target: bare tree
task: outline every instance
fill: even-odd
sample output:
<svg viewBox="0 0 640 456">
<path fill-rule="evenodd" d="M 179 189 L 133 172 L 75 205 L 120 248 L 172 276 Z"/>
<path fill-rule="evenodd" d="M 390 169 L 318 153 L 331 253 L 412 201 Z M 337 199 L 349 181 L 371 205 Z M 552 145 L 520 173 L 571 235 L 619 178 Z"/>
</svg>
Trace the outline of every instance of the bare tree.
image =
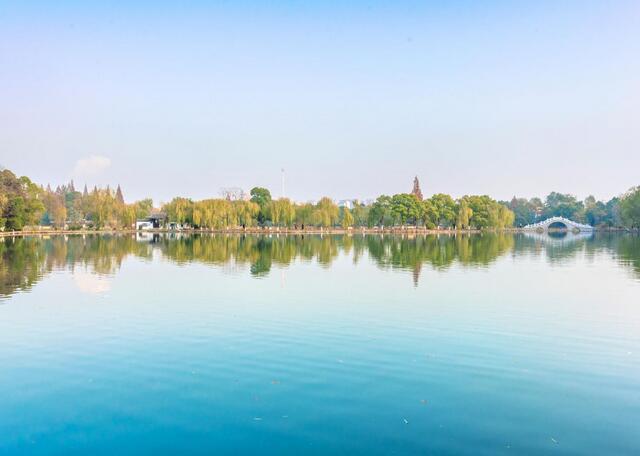
<svg viewBox="0 0 640 456">
<path fill-rule="evenodd" d="M 228 187 L 220 189 L 220 193 L 223 198 L 229 201 L 238 201 L 247 199 L 244 190 L 238 187 Z"/>
</svg>

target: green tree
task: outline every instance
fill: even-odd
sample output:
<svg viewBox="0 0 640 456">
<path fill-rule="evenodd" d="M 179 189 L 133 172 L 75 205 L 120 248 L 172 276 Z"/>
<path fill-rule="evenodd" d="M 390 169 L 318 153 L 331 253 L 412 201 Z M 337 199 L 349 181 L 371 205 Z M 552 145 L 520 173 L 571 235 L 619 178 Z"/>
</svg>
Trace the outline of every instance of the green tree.
<svg viewBox="0 0 640 456">
<path fill-rule="evenodd" d="M 604 220 L 605 224 L 611 227 L 617 227 L 622 226 L 620 211 L 620 198 L 615 197 L 610 200 L 605 204 L 606 215 Z"/>
<path fill-rule="evenodd" d="M 142 200 L 137 201 L 134 203 L 134 207 L 137 219 L 143 219 L 151 215 L 153 208 L 153 201 L 150 197 Z"/>
<path fill-rule="evenodd" d="M 170 222 L 177 223 L 182 225 L 187 224 L 193 224 L 193 209 L 194 203 L 188 198 L 177 197 L 163 206 L 163 210 L 167 215 L 167 217 Z"/>
<path fill-rule="evenodd" d="M 302 227 L 306 225 L 312 225 L 313 221 L 314 205 L 310 203 L 305 203 L 300 205 L 296 205 L 295 210 L 295 223 L 300 225 Z"/>
<path fill-rule="evenodd" d="M 256 202 L 252 201 L 247 201 L 242 200 L 238 201 L 234 201 L 232 204 L 237 215 L 237 219 L 239 224 L 246 227 L 250 227 L 254 225 L 257 220 L 260 210 L 260 206 Z"/>
<path fill-rule="evenodd" d="M 135 224 L 136 220 L 136 215 L 135 206 L 130 204 L 119 204 L 118 207 L 118 218 L 119 224 L 122 228 L 129 229 L 133 228 Z"/>
<path fill-rule="evenodd" d="M 369 213 L 369 222 L 370 226 L 376 226 L 393 225 L 394 221 L 394 215 L 392 211 L 392 198 L 386 195 L 380 195 L 371 206 Z"/>
<path fill-rule="evenodd" d="M 317 204 L 314 210 L 313 221 L 317 226 L 330 227 L 338 223 L 339 217 L 339 208 L 329 197 L 323 197 Z"/>
<path fill-rule="evenodd" d="M 473 210 L 469 206 L 468 202 L 464 198 L 460 203 L 458 207 L 458 212 L 456 220 L 456 227 L 459 229 L 468 229 L 470 226 L 470 221 L 473 214 Z"/>
<path fill-rule="evenodd" d="M 272 200 L 272 197 L 269 190 L 265 188 L 261 187 L 255 187 L 250 190 L 251 201 L 259 205 L 258 222 L 262 224 L 266 222 L 268 216 L 269 210 L 269 206 Z"/>
<path fill-rule="evenodd" d="M 351 212 L 354 219 L 354 226 L 367 226 L 369 221 L 369 215 L 370 207 L 357 201 L 354 201 L 353 209 L 352 207 Z"/>
<path fill-rule="evenodd" d="M 563 194 L 556 192 L 551 192 L 546 198 L 544 206 L 544 218 L 547 218 L 555 216 L 565 217 L 565 218 L 580 222 L 584 221 L 584 206 L 582 202 L 577 200 L 575 196 L 568 194 Z"/>
<path fill-rule="evenodd" d="M 497 228 L 504 228 L 512 225 L 515 219 L 513 212 L 487 195 L 470 195 L 461 198 L 459 203 L 460 209 L 464 205 L 472 210 L 467 224 L 465 215 L 459 208 L 458 215 L 458 227 L 462 228 L 469 227 L 478 229 Z"/>
<path fill-rule="evenodd" d="M 342 221 L 342 228 L 346 229 L 353 226 L 354 222 L 354 218 L 349 208 L 345 207 L 343 208 Z"/>
<path fill-rule="evenodd" d="M 457 204 L 450 195 L 443 194 L 439 193 L 432 196 L 429 200 L 432 204 L 435 217 L 435 224 L 446 228 L 452 226 L 456 223 L 457 209 Z"/>
<path fill-rule="evenodd" d="M 633 229 L 640 228 L 640 186 L 630 189 L 620 200 L 620 213 L 622 221 L 626 227 Z"/>
<path fill-rule="evenodd" d="M 509 209 L 514 213 L 514 222 L 516 226 L 520 227 L 535 223 L 537 212 L 542 205 L 541 201 L 538 206 L 539 199 L 535 200 L 528 200 L 525 198 L 516 198 L 515 195 L 508 205 Z"/>
<path fill-rule="evenodd" d="M 584 206 L 584 218 L 586 223 L 593 226 L 597 226 L 601 224 L 605 221 L 607 215 L 607 211 L 606 206 L 603 202 L 596 200 L 594 196 L 591 195 L 585 199 L 583 204 Z"/>
<path fill-rule="evenodd" d="M 433 229 L 437 227 L 438 217 L 438 213 L 433 203 L 430 199 L 426 199 L 421 202 L 421 208 L 420 206 L 421 214 L 421 219 L 425 227 L 429 229 Z"/>
<path fill-rule="evenodd" d="M 391 211 L 394 215 L 394 219 L 403 225 L 408 224 L 416 224 L 420 218 L 422 213 L 420 201 L 418 199 L 415 194 L 408 194 L 396 194 L 391 199 Z"/>
<path fill-rule="evenodd" d="M 44 212 L 44 205 L 42 201 L 43 190 L 24 176 L 17 178 L 10 170 L 4 169 L 0 171 L 0 189 L 2 214 L 0 212 L 0 222 L 4 228 L 12 230 L 20 230 L 26 226 L 36 225 L 41 218 Z"/>
<path fill-rule="evenodd" d="M 16 196 L 8 200 L 7 208 L 4 215 L 6 220 L 5 224 L 8 229 L 17 231 L 22 229 L 25 225 L 26 217 L 26 207 L 24 199 L 22 196 Z"/>
</svg>

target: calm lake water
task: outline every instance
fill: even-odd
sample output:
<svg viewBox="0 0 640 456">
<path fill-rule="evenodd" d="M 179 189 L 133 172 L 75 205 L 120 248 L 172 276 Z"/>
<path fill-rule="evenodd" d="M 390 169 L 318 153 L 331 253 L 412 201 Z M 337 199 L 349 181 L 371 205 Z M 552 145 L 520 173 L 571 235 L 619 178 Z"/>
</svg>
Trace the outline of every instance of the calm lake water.
<svg viewBox="0 0 640 456">
<path fill-rule="evenodd" d="M 246 236 L 103 236 L 0 239 L 0 454 L 375 454 L 640 454 L 640 237 L 628 235 L 565 236 L 485 235 L 464 236 L 298 236 L 262 237 Z"/>
</svg>

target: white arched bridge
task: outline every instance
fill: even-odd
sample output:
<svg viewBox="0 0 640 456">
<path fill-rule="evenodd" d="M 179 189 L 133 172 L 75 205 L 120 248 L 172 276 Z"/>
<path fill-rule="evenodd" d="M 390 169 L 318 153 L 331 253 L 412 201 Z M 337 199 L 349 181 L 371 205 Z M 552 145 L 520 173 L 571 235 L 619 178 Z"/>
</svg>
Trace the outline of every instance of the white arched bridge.
<svg viewBox="0 0 640 456">
<path fill-rule="evenodd" d="M 523 230 L 540 231 L 559 230 L 565 230 L 577 232 L 590 232 L 594 230 L 594 226 L 579 223 L 562 217 L 552 217 L 543 221 L 523 227 Z"/>
</svg>

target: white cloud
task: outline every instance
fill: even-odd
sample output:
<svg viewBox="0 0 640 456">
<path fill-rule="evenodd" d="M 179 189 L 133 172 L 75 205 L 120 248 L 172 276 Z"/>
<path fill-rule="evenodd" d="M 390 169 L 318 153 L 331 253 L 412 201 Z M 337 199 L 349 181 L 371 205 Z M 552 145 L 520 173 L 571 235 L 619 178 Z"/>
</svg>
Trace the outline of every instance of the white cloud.
<svg viewBox="0 0 640 456">
<path fill-rule="evenodd" d="M 81 292 L 92 294 L 99 294 L 108 292 L 112 286 L 109 278 L 79 270 L 75 270 L 72 276 L 74 283 Z"/>
<path fill-rule="evenodd" d="M 74 170 L 74 176 L 79 177 L 83 177 L 94 176 L 105 170 L 110 167 L 112 161 L 108 158 L 103 156 L 94 155 L 89 157 L 78 160 L 75 165 Z"/>
</svg>

